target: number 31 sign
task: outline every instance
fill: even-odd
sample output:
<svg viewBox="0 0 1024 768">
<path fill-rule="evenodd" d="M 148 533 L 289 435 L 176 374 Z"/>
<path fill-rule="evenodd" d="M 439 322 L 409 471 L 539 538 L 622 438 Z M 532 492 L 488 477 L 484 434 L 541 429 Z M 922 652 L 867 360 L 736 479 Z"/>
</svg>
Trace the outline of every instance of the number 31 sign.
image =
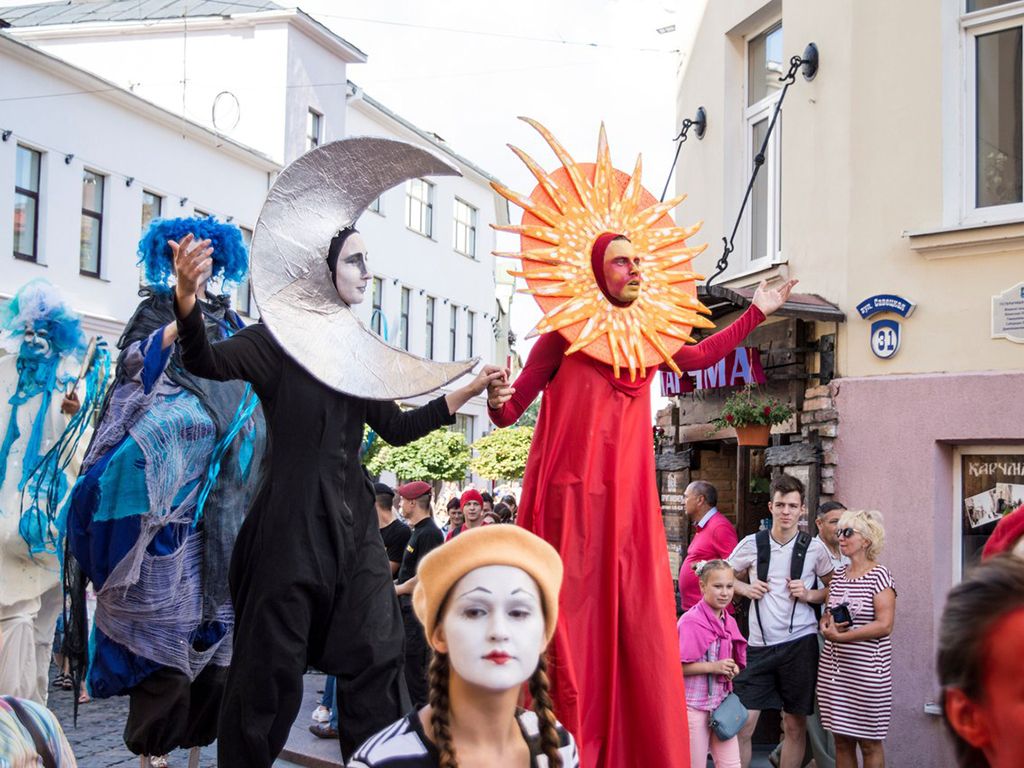
<svg viewBox="0 0 1024 768">
<path fill-rule="evenodd" d="M 873 353 L 880 358 L 885 359 L 893 357 L 900 348 L 901 330 L 899 321 L 895 319 L 878 319 L 872 323 L 870 341 Z M 893 294 L 880 294 L 869 298 L 859 304 L 857 308 L 862 318 L 866 319 L 878 313 L 892 313 L 909 318 L 917 304 L 913 302 Z"/>
</svg>

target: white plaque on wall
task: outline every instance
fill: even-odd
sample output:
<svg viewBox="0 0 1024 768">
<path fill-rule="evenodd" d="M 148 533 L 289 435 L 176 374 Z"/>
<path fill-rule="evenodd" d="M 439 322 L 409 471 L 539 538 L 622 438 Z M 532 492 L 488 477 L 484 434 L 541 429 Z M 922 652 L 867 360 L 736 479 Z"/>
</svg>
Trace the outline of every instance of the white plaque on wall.
<svg viewBox="0 0 1024 768">
<path fill-rule="evenodd" d="M 992 297 L 992 338 L 1004 338 L 1017 343 L 1024 343 L 1024 281 L 997 295 Z"/>
</svg>

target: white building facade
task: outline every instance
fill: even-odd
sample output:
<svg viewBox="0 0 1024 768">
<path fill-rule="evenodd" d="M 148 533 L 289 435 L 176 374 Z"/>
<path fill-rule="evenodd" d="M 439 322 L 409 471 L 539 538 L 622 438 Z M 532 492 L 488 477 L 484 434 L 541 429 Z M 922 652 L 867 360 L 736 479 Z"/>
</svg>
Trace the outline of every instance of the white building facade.
<svg viewBox="0 0 1024 768">
<path fill-rule="evenodd" d="M 231 220 L 250 234 L 266 193 L 279 169 L 316 145 L 354 135 L 382 135 L 416 144 L 448 157 L 464 176 L 417 180 L 384 193 L 358 224 L 369 244 L 371 268 L 378 277 L 358 315 L 393 344 L 438 361 L 476 357 L 498 363 L 496 339 L 508 337 L 508 317 L 496 301 L 493 223 L 507 220 L 507 204 L 490 189 L 491 175 L 450 149 L 442 139 L 414 126 L 349 83 L 346 66 L 367 60 L 364 53 L 299 10 L 268 3 L 128 1 L 102 4 L 50 3 L 0 9 L 0 18 L 12 25 L 0 34 L 0 52 L 13 60 L 0 85 L 0 129 L 13 131 L 0 149 L 0 243 L 15 242 L 15 203 L 38 209 L 36 257 L 14 252 L 26 240 L 20 211 L 16 246 L 0 279 L 0 293 L 9 295 L 30 278 L 43 275 L 64 289 L 94 332 L 103 332 L 112 344 L 137 303 L 136 243 L 149 218 L 208 214 Z M 460 410 L 456 427 L 470 443 L 490 430 L 485 398 L 479 396 Z M 258 314 L 246 285 L 234 290 L 236 310 L 252 320 Z M 95 216 L 92 189 L 101 183 L 99 245 L 91 243 Z M 32 176 L 33 162 L 39 166 L 38 193 L 19 185 Z M 97 248 L 100 267 L 92 269 Z"/>
</svg>

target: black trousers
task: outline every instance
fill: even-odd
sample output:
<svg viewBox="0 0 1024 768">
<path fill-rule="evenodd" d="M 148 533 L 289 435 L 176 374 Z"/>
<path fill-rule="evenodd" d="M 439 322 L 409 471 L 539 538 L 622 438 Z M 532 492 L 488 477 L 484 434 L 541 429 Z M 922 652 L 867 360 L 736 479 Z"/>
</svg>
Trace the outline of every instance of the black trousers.
<svg viewBox="0 0 1024 768">
<path fill-rule="evenodd" d="M 164 755 L 176 749 L 210 745 L 216 739 L 218 718 L 227 672 L 226 668 L 209 665 L 192 681 L 177 669 L 163 668 L 153 673 L 129 691 L 129 713 L 124 732 L 124 741 L 130 751 L 138 755 Z"/>
<path fill-rule="evenodd" d="M 428 674 L 431 651 L 425 636 L 425 630 L 413 611 L 410 598 L 407 604 L 404 598 L 401 604 L 405 635 L 405 678 L 410 698 L 414 707 L 418 708 L 428 703 Z"/>
<path fill-rule="evenodd" d="M 411 706 L 403 675 L 404 637 L 402 619 L 373 506 L 349 520 L 319 513 L 303 517 L 301 510 L 252 510 L 243 525 L 232 556 L 230 580 L 236 615 L 235 639 L 218 734 L 218 765 L 222 768 L 269 768 L 284 747 L 303 700 L 303 676 L 308 664 L 337 677 L 336 701 L 342 756 L 346 761 L 365 740 L 406 714 Z"/>
</svg>

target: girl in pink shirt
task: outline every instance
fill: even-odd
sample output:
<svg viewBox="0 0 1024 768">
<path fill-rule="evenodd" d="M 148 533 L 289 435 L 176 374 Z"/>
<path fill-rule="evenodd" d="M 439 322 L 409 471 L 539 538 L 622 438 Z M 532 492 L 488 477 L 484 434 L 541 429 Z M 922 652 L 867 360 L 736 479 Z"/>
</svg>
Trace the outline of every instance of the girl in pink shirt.
<svg viewBox="0 0 1024 768">
<path fill-rule="evenodd" d="M 680 618 L 677 626 L 684 681 L 690 737 L 691 766 L 704 766 L 710 749 L 716 768 L 741 768 L 738 736 L 723 742 L 710 730 L 709 715 L 721 704 L 732 688 L 731 681 L 746 664 L 746 641 L 741 634 L 735 620 L 726 610 L 734 598 L 734 572 L 727 562 L 718 559 L 696 564 L 702 599 Z"/>
</svg>

